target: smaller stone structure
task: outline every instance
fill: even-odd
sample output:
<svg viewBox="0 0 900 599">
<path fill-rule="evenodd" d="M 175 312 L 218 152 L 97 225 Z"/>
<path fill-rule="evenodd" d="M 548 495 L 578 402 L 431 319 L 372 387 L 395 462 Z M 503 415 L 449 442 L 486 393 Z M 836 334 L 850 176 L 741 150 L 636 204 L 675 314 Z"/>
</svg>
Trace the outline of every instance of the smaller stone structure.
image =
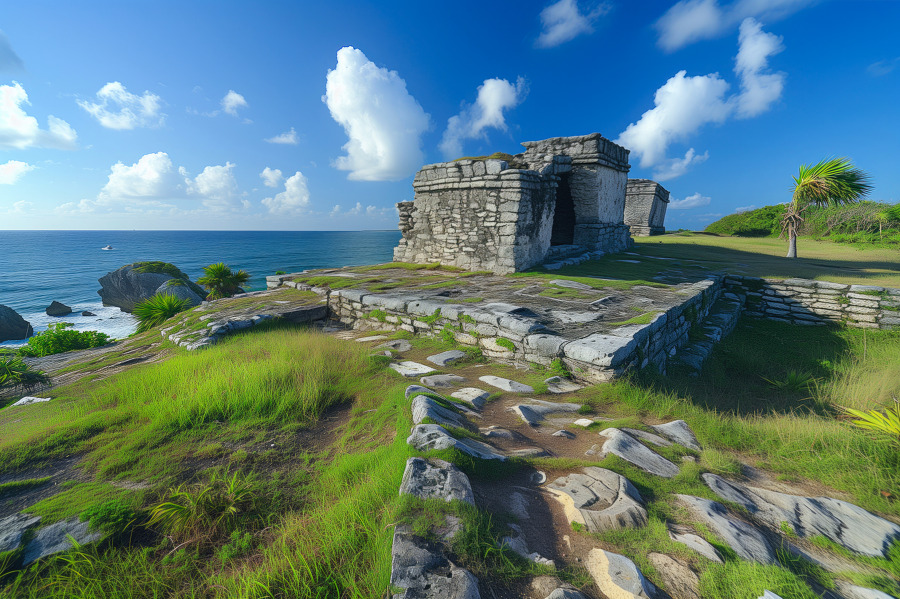
<svg viewBox="0 0 900 599">
<path fill-rule="evenodd" d="M 647 179 L 629 179 L 627 183 L 624 216 L 624 223 L 630 227 L 632 236 L 645 236 L 665 234 L 664 220 L 669 200 L 669 192 L 658 183 Z"/>
</svg>

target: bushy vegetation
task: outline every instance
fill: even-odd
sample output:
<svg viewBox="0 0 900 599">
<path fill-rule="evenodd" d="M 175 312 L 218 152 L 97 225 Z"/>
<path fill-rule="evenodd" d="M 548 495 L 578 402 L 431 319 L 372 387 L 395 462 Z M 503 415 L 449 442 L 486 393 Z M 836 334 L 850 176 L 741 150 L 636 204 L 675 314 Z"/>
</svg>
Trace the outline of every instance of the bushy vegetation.
<svg viewBox="0 0 900 599">
<path fill-rule="evenodd" d="M 158 293 L 134 305 L 133 313 L 139 322 L 137 332 L 140 333 L 160 325 L 173 316 L 189 308 L 190 304 L 189 300 L 180 298 L 176 296 L 163 293 Z"/>
<path fill-rule="evenodd" d="M 230 297 L 239 291 L 241 285 L 245 284 L 249 280 L 250 276 L 245 270 L 232 271 L 228 265 L 220 262 L 204 267 L 205 276 L 198 278 L 198 283 L 204 286 L 209 292 L 207 299 L 212 300 Z"/>
<path fill-rule="evenodd" d="M 900 246 L 900 204 L 889 204 L 871 201 L 838 206 L 811 207 L 805 211 L 799 231 L 800 235 L 842 243 L 852 243 L 891 247 Z M 777 237 L 781 231 L 781 221 L 785 212 L 785 205 L 774 205 L 726 216 L 707 226 L 703 231 L 716 234 L 749 237 Z"/>
<path fill-rule="evenodd" d="M 18 356 L 0 355 L 0 388 L 13 387 L 21 387 L 27 392 L 37 387 L 50 384 L 50 379 L 44 372 L 30 367 Z"/>
<path fill-rule="evenodd" d="M 87 349 L 107 345 L 112 339 L 104 333 L 97 331 L 79 331 L 72 329 L 72 323 L 59 322 L 50 324 L 47 331 L 36 334 L 28 339 L 27 344 L 17 349 L 16 353 L 21 356 L 34 357 L 40 357 L 75 350 Z"/>
<path fill-rule="evenodd" d="M 132 264 L 135 272 L 142 273 L 146 273 L 167 274 L 175 278 L 168 285 L 174 285 L 183 284 L 188 286 L 197 294 L 201 297 L 205 297 L 205 293 L 201 287 L 190 280 L 189 276 L 174 265 L 173 264 L 160 261 L 147 261 L 143 262 L 137 262 Z"/>
</svg>

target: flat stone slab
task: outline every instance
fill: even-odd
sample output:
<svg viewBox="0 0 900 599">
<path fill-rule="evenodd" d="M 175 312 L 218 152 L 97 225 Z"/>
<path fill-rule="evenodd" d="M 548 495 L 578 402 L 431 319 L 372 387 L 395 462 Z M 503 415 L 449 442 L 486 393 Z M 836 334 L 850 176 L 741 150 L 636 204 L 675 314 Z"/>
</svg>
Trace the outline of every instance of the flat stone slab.
<svg viewBox="0 0 900 599">
<path fill-rule="evenodd" d="M 553 394 L 561 394 L 573 392 L 583 389 L 583 386 L 564 378 L 557 376 L 548 378 L 544 381 L 547 385 L 549 392 Z"/>
<path fill-rule="evenodd" d="M 0 519 L 0 554 L 17 549 L 21 542 L 22 537 L 27 530 L 39 523 L 41 517 L 30 516 L 23 514 L 15 514 L 4 518 Z"/>
<path fill-rule="evenodd" d="M 595 420 L 584 418 L 579 419 L 575 420 L 573 424 L 578 426 L 587 428 L 595 423 Z"/>
<path fill-rule="evenodd" d="M 671 442 L 657 435 L 637 429 L 627 428 L 621 428 L 631 436 L 657 446 L 662 447 L 668 447 L 672 445 Z"/>
<path fill-rule="evenodd" d="M 708 559 L 717 563 L 724 563 L 720 554 L 709 542 L 686 527 L 678 525 L 671 525 L 668 530 L 669 536 L 672 540 L 687 546 Z"/>
<path fill-rule="evenodd" d="M 730 547 L 743 559 L 767 565 L 777 564 L 776 556 L 771 546 L 761 532 L 751 525 L 731 515 L 723 505 L 717 502 L 693 496 L 679 494 L 675 496 L 687 506 L 692 513 L 712 530 L 724 543 Z"/>
<path fill-rule="evenodd" d="M 900 526 L 877 516 L 849 502 L 825 497 L 812 498 L 785 494 L 754 487 L 745 486 L 713 474 L 704 474 L 702 478 L 714 493 L 725 499 L 743 506 L 759 521 L 777 530 L 786 522 L 800 538 L 806 538 L 821 535 L 853 552 L 874 557 L 887 557 L 887 552 L 893 541 L 900 538 Z"/>
<path fill-rule="evenodd" d="M 843 581 L 835 581 L 838 591 L 845 599 L 893 599 L 892 596 L 879 590 L 859 586 Z"/>
<path fill-rule="evenodd" d="M 569 431 L 561 429 L 554 432 L 551 436 L 558 437 L 562 437 L 568 439 L 575 439 L 576 435 Z"/>
<path fill-rule="evenodd" d="M 528 385 L 500 377 L 489 375 L 478 377 L 482 382 L 507 392 L 524 393 L 533 393 L 534 389 Z"/>
<path fill-rule="evenodd" d="M 582 407 L 580 404 L 548 402 L 541 400 L 532 399 L 526 404 L 519 404 L 508 409 L 517 414 L 523 421 L 531 426 L 538 427 L 547 415 L 555 413 L 570 413 L 577 412 Z"/>
<path fill-rule="evenodd" d="M 649 449 L 627 433 L 619 429 L 609 428 L 598 433 L 607 439 L 602 446 L 602 453 L 607 454 L 611 453 L 640 468 L 655 475 L 669 478 L 673 477 L 679 473 L 679 468 L 670 461 Z"/>
<path fill-rule="evenodd" d="M 665 554 L 652 552 L 647 555 L 648 560 L 657 572 L 670 595 L 683 599 L 701 599 L 699 592 L 700 580 L 696 573 L 688 566 L 681 561 Z"/>
<path fill-rule="evenodd" d="M 637 343 L 633 337 L 626 337 L 599 333 L 595 333 L 586 337 L 569 342 L 564 346 L 563 350 L 566 357 L 600 367 L 614 367 L 620 365 L 625 359 L 630 357 Z"/>
<path fill-rule="evenodd" d="M 430 389 L 426 387 L 419 385 L 414 384 L 407 387 L 405 391 L 405 397 L 408 399 L 417 395 L 428 394 L 440 397 L 443 397 L 441 396 Z"/>
<path fill-rule="evenodd" d="M 442 460 L 434 460 L 430 462 L 418 457 L 408 458 L 400 487 L 399 494 L 410 494 L 422 499 L 436 498 L 445 501 L 458 500 L 474 505 L 474 496 L 467 476 L 454 465 Z"/>
<path fill-rule="evenodd" d="M 561 287 L 582 290 L 593 290 L 594 288 L 587 284 L 575 281 L 563 279 L 554 279 L 550 281 L 550 284 L 555 285 Z"/>
<path fill-rule="evenodd" d="M 379 349 L 383 348 L 393 350 L 399 352 L 404 352 L 412 350 L 412 344 L 408 340 L 404 339 L 397 339 L 399 340 L 394 340 L 375 346 Z"/>
<path fill-rule="evenodd" d="M 76 517 L 63 521 L 57 522 L 37 531 L 33 539 L 27 543 L 23 556 L 23 564 L 28 565 L 41 558 L 70 549 L 73 545 L 69 537 L 73 538 L 79 545 L 87 544 L 98 540 L 102 537 L 100 533 L 88 531 L 89 523 L 81 521 Z"/>
<path fill-rule="evenodd" d="M 466 381 L 464 377 L 452 374 L 441 374 L 422 377 L 420 381 L 422 384 L 430 387 L 443 388 L 449 388 L 458 386 Z"/>
<path fill-rule="evenodd" d="M 625 528 L 638 528 L 646 525 L 648 521 L 646 512 L 639 492 L 626 478 L 612 471 L 597 467 L 586 467 L 579 473 L 574 473 L 557 479 L 546 487 L 563 507 L 565 515 L 569 521 L 583 525 L 589 532 L 600 532 Z"/>
<path fill-rule="evenodd" d="M 411 406 L 413 424 L 422 424 L 427 419 L 442 426 L 450 427 L 467 428 L 469 424 L 465 417 L 458 413 L 454 410 L 446 408 L 433 399 L 424 395 L 419 395 L 413 398 Z"/>
<path fill-rule="evenodd" d="M 527 458 L 542 457 L 549 457 L 551 454 L 545 449 L 538 447 L 530 447 L 526 448 L 518 449 L 508 452 L 511 457 Z"/>
<path fill-rule="evenodd" d="M 604 595 L 613 599 L 654 599 L 656 595 L 656 587 L 644 578 L 637 566 L 629 559 L 624 556 L 596 548 L 590 551 L 585 562 L 585 566 L 599 588 Z"/>
<path fill-rule="evenodd" d="M 413 377 L 425 375 L 435 371 L 435 369 L 425 365 L 411 361 L 404 361 L 402 362 L 389 364 L 390 368 L 396 371 L 405 377 Z"/>
<path fill-rule="evenodd" d="M 371 336 L 356 338 L 354 341 L 358 343 L 364 343 L 368 342 L 381 341 L 389 338 L 384 335 L 375 335 Z"/>
<path fill-rule="evenodd" d="M 413 534 L 409 526 L 401 524 L 396 526 L 393 538 L 390 585 L 403 590 L 392 594 L 392 599 L 418 599 L 431 598 L 464 599 L 480 599 L 477 579 L 467 570 L 458 567 L 445 556 L 439 547 Z"/>
<path fill-rule="evenodd" d="M 428 361 L 441 367 L 443 367 L 467 357 L 466 353 L 460 350 L 450 350 L 426 357 Z"/>
<path fill-rule="evenodd" d="M 494 459 L 506 462 L 506 456 L 498 453 L 489 445 L 470 439 L 457 439 L 442 427 L 434 424 L 420 424 L 413 427 L 411 434 L 407 439 L 407 443 L 420 451 L 455 449 L 473 457 L 489 460 Z"/>
<path fill-rule="evenodd" d="M 658 425 L 652 425 L 651 428 L 661 435 L 665 436 L 673 442 L 695 451 L 702 451 L 702 447 L 693 432 L 685 421 L 681 420 L 676 420 L 671 422 Z"/>
<path fill-rule="evenodd" d="M 484 405 L 488 397 L 490 397 L 490 393 L 486 391 L 477 388 L 467 387 L 466 388 L 462 388 L 450 394 L 451 397 L 465 402 L 480 410 Z"/>
<path fill-rule="evenodd" d="M 34 404 L 34 403 L 49 402 L 52 398 L 44 398 L 29 396 L 25 396 L 27 397 L 23 397 L 11 405 L 10 407 L 24 406 Z"/>
</svg>

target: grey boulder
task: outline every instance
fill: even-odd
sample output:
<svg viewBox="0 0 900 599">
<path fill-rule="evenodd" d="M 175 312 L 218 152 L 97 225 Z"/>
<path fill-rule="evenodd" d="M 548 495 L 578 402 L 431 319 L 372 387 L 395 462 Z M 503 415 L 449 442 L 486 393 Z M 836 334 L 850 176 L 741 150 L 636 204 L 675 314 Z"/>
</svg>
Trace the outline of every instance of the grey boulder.
<svg viewBox="0 0 900 599">
<path fill-rule="evenodd" d="M 443 367 L 460 360 L 466 357 L 466 353 L 460 350 L 450 350 L 438 354 L 426 357 L 428 361 L 441 367 Z"/>
<path fill-rule="evenodd" d="M 392 594 L 393 599 L 417 599 L 432 598 L 461 599 L 480 599 L 477 579 L 468 571 L 453 564 L 443 553 L 439 547 L 413 534 L 407 525 L 397 525 L 393 538 L 390 585 L 401 590 Z"/>
<path fill-rule="evenodd" d="M 430 387 L 441 388 L 449 388 L 457 386 L 466 381 L 466 378 L 452 374 L 439 374 L 422 377 L 420 381 L 422 384 Z"/>
<path fill-rule="evenodd" d="M 433 399 L 424 395 L 417 395 L 412 401 L 412 419 L 414 424 L 422 424 L 424 420 L 428 419 L 434 423 L 443 426 L 466 428 L 469 422 L 461 415 L 455 411 L 447 408 L 441 405 Z"/>
<path fill-rule="evenodd" d="M 617 599 L 654 599 L 656 595 L 656 588 L 653 584 L 646 580 L 636 565 L 629 559 L 624 556 L 596 548 L 590 551 L 585 561 L 585 565 L 589 573 L 605 596 Z"/>
<path fill-rule="evenodd" d="M 673 442 L 695 451 L 701 451 L 702 447 L 693 432 L 684 420 L 676 420 L 671 422 L 658 425 L 652 425 L 651 428 L 661 435 L 668 438 Z"/>
<path fill-rule="evenodd" d="M 167 273 L 139 272 L 139 263 L 132 263 L 108 273 L 99 279 L 101 288 L 98 292 L 104 305 L 117 307 L 126 312 L 133 312 L 135 304 L 152 296 L 168 281 L 177 277 Z M 205 299 L 206 295 L 200 287 L 189 281 L 185 281 L 185 285 L 189 287 L 198 295 Z"/>
<path fill-rule="evenodd" d="M 71 307 L 54 300 L 45 310 L 45 312 L 48 316 L 55 317 L 59 317 L 68 315 L 72 313 Z"/>
<path fill-rule="evenodd" d="M 173 278 L 165 282 L 158 287 L 155 293 L 160 294 L 173 296 L 183 300 L 188 300 L 190 307 L 198 306 L 204 299 L 204 297 L 195 292 L 190 286 L 184 284 L 182 280 Z"/>
<path fill-rule="evenodd" d="M 766 565 L 773 565 L 777 563 L 775 552 L 761 532 L 751 525 L 731 515 L 725 507 L 720 503 L 693 496 L 679 494 L 675 496 L 701 521 L 705 524 L 726 544 L 730 547 L 742 558 L 749 561 L 753 561 Z"/>
<path fill-rule="evenodd" d="M 553 413 L 572 413 L 577 412 L 582 407 L 580 404 L 548 402 L 541 400 L 530 400 L 525 404 L 519 404 L 508 409 L 515 413 L 526 423 L 534 427 L 539 426 L 546 416 Z"/>
<path fill-rule="evenodd" d="M 467 476 L 454 465 L 442 460 L 434 460 L 430 462 L 418 457 L 408 458 L 400 487 L 400 495 L 409 494 L 424 499 L 435 498 L 445 501 L 458 500 L 474 505 L 474 496 Z"/>
<path fill-rule="evenodd" d="M 499 454 L 489 445 L 470 439 L 458 439 L 454 437 L 441 426 L 434 424 L 420 424 L 413 427 L 411 434 L 407 439 L 407 444 L 421 451 L 454 449 L 467 455 L 481 459 L 506 461 L 506 456 Z"/>
<path fill-rule="evenodd" d="M 23 339 L 27 338 L 33 335 L 33 329 L 30 323 L 26 321 L 13 309 L 5 305 L 0 304 L 0 342 Z"/>
<path fill-rule="evenodd" d="M 639 442 L 626 432 L 615 428 L 609 428 L 598 433 L 602 436 L 607 438 L 602 447 L 602 453 L 607 454 L 613 454 L 646 471 L 659 476 L 670 478 L 678 474 L 679 468 L 674 464 L 648 448 Z"/>
<path fill-rule="evenodd" d="M 0 554 L 5 552 L 12 551 L 19 547 L 20 543 L 25 531 L 37 524 L 41 518 L 29 516 L 24 514 L 13 514 L 15 515 L 0 519 Z"/>
<path fill-rule="evenodd" d="M 688 566 L 679 560 L 664 554 L 654 552 L 647 555 L 648 560 L 657 572 L 665 587 L 671 595 L 680 599 L 702 599 L 699 592 L 700 580 L 696 573 Z"/>
<path fill-rule="evenodd" d="M 27 543 L 23 557 L 23 564 L 27 565 L 46 556 L 65 551 L 73 547 L 72 540 L 81 545 L 93 542 L 101 538 L 101 534 L 96 532 L 90 532 L 88 522 L 82 522 L 76 517 L 67 520 L 58 522 L 41 529 L 37 532 L 32 540 Z"/>
<path fill-rule="evenodd" d="M 581 474 L 575 473 L 557 479 L 546 487 L 561 505 L 568 521 L 583 525 L 589 532 L 600 532 L 625 528 L 637 528 L 647 525 L 647 514 L 638 491 L 626 478 L 612 471 L 596 467 L 585 467 Z"/>
</svg>

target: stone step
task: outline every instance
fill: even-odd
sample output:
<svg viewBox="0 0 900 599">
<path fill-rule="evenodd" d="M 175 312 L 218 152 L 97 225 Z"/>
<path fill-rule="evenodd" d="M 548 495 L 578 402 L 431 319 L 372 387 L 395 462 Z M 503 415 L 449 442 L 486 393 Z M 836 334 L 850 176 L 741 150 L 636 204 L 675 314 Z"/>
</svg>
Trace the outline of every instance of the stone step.
<svg viewBox="0 0 900 599">
<path fill-rule="evenodd" d="M 703 364 L 712 351 L 716 344 L 733 331 L 743 311 L 746 298 L 743 294 L 728 293 L 722 295 L 712 306 L 706 318 L 693 331 L 700 331 L 701 335 L 679 349 L 673 359 L 672 363 L 688 367 L 695 377 L 702 369 Z"/>
</svg>

